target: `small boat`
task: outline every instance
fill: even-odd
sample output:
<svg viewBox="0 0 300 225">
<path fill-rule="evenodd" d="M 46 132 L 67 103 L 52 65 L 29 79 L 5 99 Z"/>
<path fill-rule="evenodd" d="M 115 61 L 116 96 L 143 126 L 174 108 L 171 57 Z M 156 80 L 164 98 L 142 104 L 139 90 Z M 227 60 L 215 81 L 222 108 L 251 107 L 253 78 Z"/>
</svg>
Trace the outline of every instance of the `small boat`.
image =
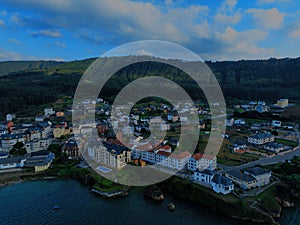
<svg viewBox="0 0 300 225">
<path fill-rule="evenodd" d="M 53 207 L 53 210 L 57 210 L 61 208 L 57 205 Z"/>
</svg>

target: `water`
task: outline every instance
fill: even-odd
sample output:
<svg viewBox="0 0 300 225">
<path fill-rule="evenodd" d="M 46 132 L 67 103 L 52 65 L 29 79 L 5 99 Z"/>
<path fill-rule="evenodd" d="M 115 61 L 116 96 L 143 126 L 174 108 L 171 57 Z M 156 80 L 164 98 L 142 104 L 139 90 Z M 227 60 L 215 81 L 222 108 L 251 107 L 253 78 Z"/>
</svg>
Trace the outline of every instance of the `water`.
<svg viewBox="0 0 300 225">
<path fill-rule="evenodd" d="M 162 225 L 170 224 L 173 225 L 182 225 L 186 224 L 191 225 L 228 225 L 251 224 L 248 223 L 230 219 L 221 216 L 201 206 L 177 199 L 172 198 L 172 196 L 166 195 L 166 200 L 160 203 L 144 199 L 142 188 L 135 188 L 131 190 L 129 196 L 116 199 L 105 199 L 90 193 L 88 187 L 74 180 L 42 180 L 40 181 L 29 181 L 13 184 L 0 188 L 0 224 L 85 224 L 92 224 L 111 225 L 126 224 L 131 225 L 138 224 L 149 225 L 147 224 Z M 172 213 L 167 208 L 168 202 L 174 202 L 176 206 L 176 210 Z M 291 224 L 295 225 L 300 223 L 291 223 L 298 218 L 292 217 L 287 217 L 285 225 Z M 52 210 L 57 204 L 61 208 L 58 210 Z M 299 214 L 299 209 L 295 210 L 295 214 Z"/>
<path fill-rule="evenodd" d="M 300 223 L 300 201 L 296 202 L 296 207 L 291 209 L 284 209 L 282 213 L 282 217 L 280 218 L 279 223 L 282 225 L 299 225 Z"/>
</svg>

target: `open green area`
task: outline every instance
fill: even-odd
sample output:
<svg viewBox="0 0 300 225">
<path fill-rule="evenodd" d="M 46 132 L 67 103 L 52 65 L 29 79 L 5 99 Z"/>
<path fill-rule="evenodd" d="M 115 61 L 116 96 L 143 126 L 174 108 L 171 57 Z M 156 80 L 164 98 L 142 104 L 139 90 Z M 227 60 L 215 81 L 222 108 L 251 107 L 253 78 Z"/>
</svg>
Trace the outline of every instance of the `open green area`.
<svg viewBox="0 0 300 225">
<path fill-rule="evenodd" d="M 279 143 L 289 146 L 294 147 L 298 146 L 298 142 L 289 140 L 276 138 L 275 142 L 276 141 L 278 143 Z"/>
</svg>

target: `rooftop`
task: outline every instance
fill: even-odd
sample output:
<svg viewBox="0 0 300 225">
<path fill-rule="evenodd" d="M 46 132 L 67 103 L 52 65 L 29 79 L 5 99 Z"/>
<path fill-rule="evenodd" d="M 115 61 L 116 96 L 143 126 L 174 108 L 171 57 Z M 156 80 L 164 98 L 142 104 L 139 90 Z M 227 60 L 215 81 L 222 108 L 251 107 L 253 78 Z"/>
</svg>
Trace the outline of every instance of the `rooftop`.
<svg viewBox="0 0 300 225">
<path fill-rule="evenodd" d="M 225 186 L 229 186 L 233 184 L 231 180 L 219 174 L 215 174 L 212 179 L 212 183 L 213 182 L 217 184 L 221 184 Z"/>
<path fill-rule="evenodd" d="M 232 171 L 228 171 L 227 174 L 239 180 L 246 181 L 246 182 L 250 182 L 256 180 L 251 176 L 246 174 L 241 171 L 235 170 L 230 170 Z"/>
<path fill-rule="evenodd" d="M 261 168 L 262 167 L 254 167 L 252 168 L 246 169 L 245 172 L 249 172 L 248 173 L 256 176 L 258 175 L 262 175 L 268 173 L 270 173 L 270 170 Z"/>
<path fill-rule="evenodd" d="M 195 154 L 191 157 L 198 161 L 199 160 L 202 158 L 212 160 L 216 157 L 213 155 L 206 154 L 204 153 L 205 154 L 201 153 L 197 153 Z"/>
</svg>

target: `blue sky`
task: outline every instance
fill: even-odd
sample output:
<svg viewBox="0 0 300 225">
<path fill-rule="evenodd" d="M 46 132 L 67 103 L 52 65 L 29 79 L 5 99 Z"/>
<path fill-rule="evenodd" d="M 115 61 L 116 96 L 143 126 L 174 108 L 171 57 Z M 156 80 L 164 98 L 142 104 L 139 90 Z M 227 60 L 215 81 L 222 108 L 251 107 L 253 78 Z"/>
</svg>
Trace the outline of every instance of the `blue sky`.
<svg viewBox="0 0 300 225">
<path fill-rule="evenodd" d="M 150 1 L 108 0 L 22 0 L 1 0 L 0 11 L 0 61 L 13 60 L 34 60 L 38 59 L 69 60 L 97 57 L 114 47 L 134 41 L 143 40 L 160 40 L 174 42 L 190 49 L 206 60 L 263 59 L 273 57 L 300 57 L 300 2 L 296 0 L 193 0 L 186 1 L 180 0 L 154 0 Z"/>
</svg>

